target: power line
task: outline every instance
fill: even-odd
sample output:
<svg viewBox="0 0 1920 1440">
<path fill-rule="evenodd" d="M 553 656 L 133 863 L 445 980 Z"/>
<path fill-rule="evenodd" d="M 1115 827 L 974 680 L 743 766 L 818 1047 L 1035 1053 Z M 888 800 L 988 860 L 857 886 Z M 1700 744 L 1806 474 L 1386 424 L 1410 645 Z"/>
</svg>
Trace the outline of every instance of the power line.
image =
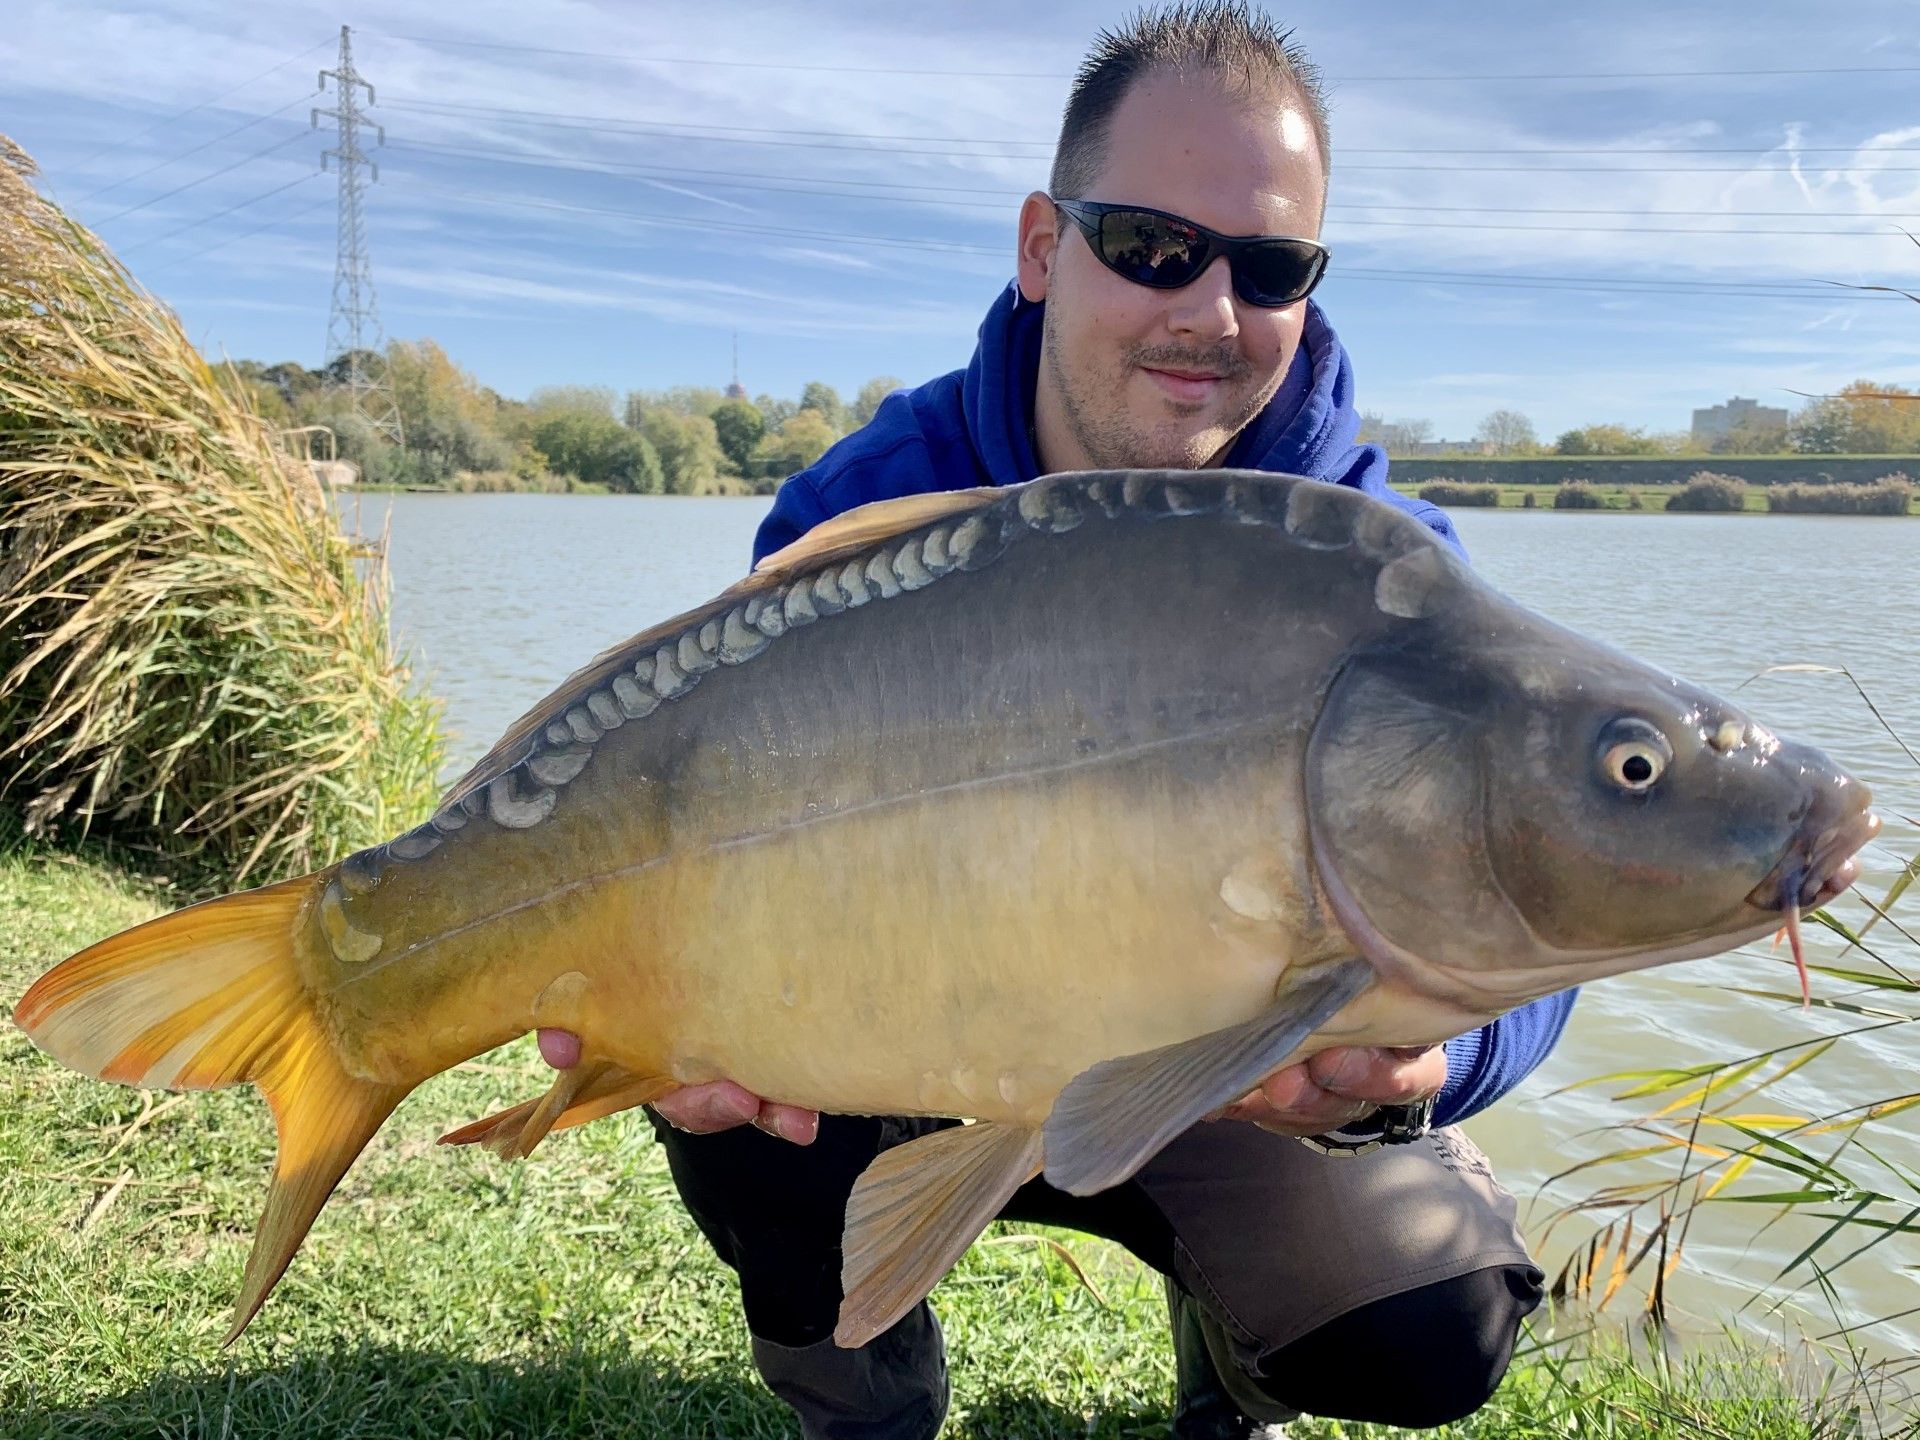
<svg viewBox="0 0 1920 1440">
<path fill-rule="evenodd" d="M 199 258 L 210 253 L 267 231 L 284 227 L 336 204 L 334 197 L 326 197 L 289 214 L 184 254 L 166 258 L 153 265 L 143 267 L 143 272 L 167 269 Z"/>
<path fill-rule="evenodd" d="M 83 203 L 155 172 L 265 122 L 308 100 L 313 92 L 309 92 L 269 112 L 188 149 L 172 155 L 145 169 L 124 177 L 98 189 L 76 198 L 75 204 Z"/>
<path fill-rule="evenodd" d="M 1750 227 L 1720 228 L 1653 226 L 1520 225 L 1495 222 L 1461 222 L 1348 218 L 1342 217 L 1332 224 L 1364 227 L 1601 234 L 1664 234 L 1724 236 L 1798 236 L 1888 238 L 1874 230 L 1794 229 Z M 616 167 L 559 159 L 543 160 L 456 148 L 395 143 L 391 148 L 408 153 L 445 154 L 537 169 L 606 174 L 643 181 L 648 177 L 640 167 Z M 779 193 L 1005 211 L 1004 204 L 981 200 L 946 201 L 911 195 L 870 196 L 839 190 L 721 180 L 708 182 L 731 188 L 767 193 Z M 1470 213 L 1582 213 L 1637 219 L 1641 211 L 1502 211 L 1472 207 L 1446 207 L 1454 211 Z M 1669 212 L 1718 219 L 1727 212 Z M 1422 209 L 1417 206 L 1356 207 L 1360 208 Z M 1861 216 L 1863 220 L 1895 217 Z M 1798 212 L 1787 212 L 1785 218 L 1796 218 Z"/>
<path fill-rule="evenodd" d="M 1055 141 L 1005 137 L 967 137 L 705 124 L 449 102 L 405 99 L 385 102 L 388 107 L 437 112 L 468 113 L 517 119 L 587 122 L 613 127 L 644 126 L 714 130 L 736 133 L 885 141 L 1042 147 L 1050 153 Z M 1612 146 L 1606 147 L 1364 147 L 1341 144 L 1339 154 L 1477 155 L 1768 154 L 1780 151 L 1784 145 L 1733 147 Z M 1792 154 L 1856 153 L 1861 147 L 1857 146 L 1793 146 Z M 1874 149 L 1873 153 L 1920 153 L 1920 147 L 1893 146 Z"/>
<path fill-rule="evenodd" d="M 522 124 L 619 136 L 665 138 L 695 142 L 844 151 L 880 155 L 911 155 L 958 159 L 1045 160 L 1045 154 L 1017 155 L 984 150 L 930 149 L 863 141 L 855 132 L 844 132 L 858 143 L 824 140 L 772 138 L 783 135 L 830 135 L 842 132 L 792 131 L 670 122 L 624 122 L 614 125 L 531 118 L 538 112 L 499 111 L 500 115 Z M 1444 174 L 1493 173 L 1570 173 L 1591 175 L 1630 174 L 1768 174 L 1767 168 L 1754 166 L 1595 166 L 1459 165 L 1344 163 L 1336 160 L 1337 171 L 1415 171 Z M 438 113 L 433 102 L 385 101 L 386 108 Z M 1911 173 L 1920 167 L 1874 166 L 1873 173 Z M 1052 142 L 955 141 L 940 143 L 1040 144 Z M 709 130 L 747 133 L 700 134 L 688 132 Z M 1868 167 L 1826 165 L 1824 169 L 1860 169 Z M 1764 155 L 1781 153 L 1777 150 L 1751 152 Z M 1517 155 L 1547 152 L 1513 151 Z M 1856 153 L 1836 147 L 1835 153 Z"/>
<path fill-rule="evenodd" d="M 387 39 L 430 46 L 481 49 L 656 65 L 691 66 L 847 74 L 872 74 L 917 77 L 990 78 L 1063 80 L 1072 78 L 1073 71 L 1009 71 L 908 68 L 720 59 L 672 55 L 640 55 L 594 50 L 576 50 L 430 36 L 370 32 Z M 1587 80 L 1733 78 L 1850 74 L 1885 75 L 1920 73 L 1920 66 L 1836 66 L 1822 67 L 1596 72 L 1501 73 L 1330 74 L 1329 79 L 1336 84 L 1370 83 L 1551 82 Z"/>
<path fill-rule="evenodd" d="M 309 55 L 331 43 L 331 36 L 284 59 L 215 96 L 155 121 L 144 128 L 89 154 L 74 165 L 75 169 L 180 119 L 216 104 L 252 84 Z"/>
<path fill-rule="evenodd" d="M 307 132 L 296 133 L 173 189 L 126 208 L 98 222 L 96 227 L 113 222 L 184 192 L 210 180 L 226 174 L 254 160 L 275 152 L 307 137 Z"/>
<path fill-rule="evenodd" d="M 310 181 L 323 173 L 316 169 L 283 184 L 159 235 L 142 240 L 119 250 L 122 256 L 159 243 L 191 230 L 220 219 Z"/>
<path fill-rule="evenodd" d="M 1677 295 L 1816 300 L 1829 303 L 1842 297 L 1818 288 L 1821 282 L 1802 280 L 1728 282 L 1640 280 L 1632 277 L 1532 276 L 1492 272 L 1402 271 L 1369 267 L 1335 267 L 1329 279 L 1383 280 L 1522 288 L 1571 289 Z M 461 190 L 416 179 L 414 188 L 445 194 L 481 209 L 524 209 L 613 218 L 648 226 L 748 234 L 764 239 L 817 239 L 857 245 L 989 256 L 1007 256 L 1007 248 L 895 236 L 880 236 L 842 230 L 820 231 L 762 224 L 747 224 L 540 200 Z M 1860 300 L 1885 298 L 1858 294 Z"/>
</svg>

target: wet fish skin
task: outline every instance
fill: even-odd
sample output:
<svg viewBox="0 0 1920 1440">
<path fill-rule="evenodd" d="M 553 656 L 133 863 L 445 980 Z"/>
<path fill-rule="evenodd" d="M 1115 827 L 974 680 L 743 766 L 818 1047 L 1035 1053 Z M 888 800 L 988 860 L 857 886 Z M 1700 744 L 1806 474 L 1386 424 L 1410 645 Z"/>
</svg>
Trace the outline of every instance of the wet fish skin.
<svg viewBox="0 0 1920 1440">
<path fill-rule="evenodd" d="M 1204 1091 L 1207 1036 L 1241 1033 L 1272 1063 L 1331 1044 L 1437 1041 L 1580 980 L 1734 945 L 1779 923 L 1764 882 L 1796 853 L 1836 866 L 1871 833 L 1864 790 L 1816 754 L 1777 741 L 1727 704 L 1526 612 L 1487 587 L 1412 518 L 1342 487 L 1248 473 L 1083 475 L 871 508 L 831 522 L 724 597 L 599 658 L 528 715 L 417 831 L 234 909 L 106 941 L 43 978 L 20 1005 L 21 1022 L 44 1048 L 88 1072 L 143 1083 L 257 1083 L 275 1099 L 284 1156 L 241 1307 L 244 1324 L 343 1168 L 401 1094 L 437 1072 L 541 1024 L 579 1033 L 584 1064 L 544 1101 L 476 1131 L 521 1154 L 545 1131 L 696 1081 L 726 1076 L 768 1096 L 829 1111 L 953 1114 L 1036 1134 L 1066 1089 L 1097 1067 L 1195 1044 Z M 881 1271 L 849 1278 L 849 1339 L 940 1268 L 962 1225 L 891 1273 L 887 1242 L 856 1247 Z M 1267 1023 L 1358 953 L 1373 982 L 1306 1028 Z M 1653 790 L 1628 795 L 1605 770 L 1624 727 L 1667 759 Z M 255 1013 L 176 1019 L 243 970 L 265 977 Z M 1036 1165 L 1038 1147 L 977 1129 L 989 1164 L 951 1144 L 940 1165 Z M 1095 1174 L 1110 1136 L 1049 1131 L 1049 1175 L 1057 1150 Z M 294 1060 L 222 1050 L 270 1023 L 284 1028 Z M 186 925 L 224 936 L 215 962 L 179 954 Z M 873 1183 L 912 1188 L 915 1168 L 903 1162 Z M 980 1205 L 1013 1175 L 981 1172 Z"/>
</svg>

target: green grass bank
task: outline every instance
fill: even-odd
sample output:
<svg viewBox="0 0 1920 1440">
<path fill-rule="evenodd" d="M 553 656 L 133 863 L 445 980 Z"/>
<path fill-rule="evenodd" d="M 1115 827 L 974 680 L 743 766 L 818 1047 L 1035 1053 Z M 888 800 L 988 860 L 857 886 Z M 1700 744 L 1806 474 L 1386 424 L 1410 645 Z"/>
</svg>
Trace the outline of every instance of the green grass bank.
<svg viewBox="0 0 1920 1440">
<path fill-rule="evenodd" d="M 547 1081 L 528 1041 L 461 1066 L 409 1098 L 347 1178 L 266 1309 L 231 1352 L 219 1349 L 272 1156 L 266 1107 L 251 1089 L 173 1096 L 95 1083 L 54 1065 L 8 1025 L 0 1039 L 0 1436 L 97 1440 L 273 1434 L 279 1440 L 476 1437 L 774 1437 L 789 1434 L 788 1414 L 754 1379 L 732 1283 L 684 1214 L 644 1120 L 624 1115 L 554 1138 L 525 1165 L 434 1146 L 444 1129 L 536 1092 Z M 1171 1377 L 1158 1279 L 1117 1248 L 1062 1231 L 1044 1236 L 998 1228 L 937 1292 L 955 1375 L 950 1437 L 1124 1437 L 1166 1434 Z M 1773 1354 L 1712 1352 L 1667 1371 L 1534 1338 L 1495 1401 L 1470 1421 L 1433 1433 L 1443 1440 L 1531 1440 L 1696 1435 L 1791 1440 L 1849 1434 L 1847 1408 Z M 74 949 L 181 899 L 114 863 L 11 842 L 0 853 L 0 999 L 10 1006 L 39 972 Z M 1304 1420 L 1293 1429 L 1304 1440 L 1383 1440 L 1402 1431 Z M 1083 1286 L 1049 1241 L 1064 1242 L 1100 1293 Z"/>
</svg>

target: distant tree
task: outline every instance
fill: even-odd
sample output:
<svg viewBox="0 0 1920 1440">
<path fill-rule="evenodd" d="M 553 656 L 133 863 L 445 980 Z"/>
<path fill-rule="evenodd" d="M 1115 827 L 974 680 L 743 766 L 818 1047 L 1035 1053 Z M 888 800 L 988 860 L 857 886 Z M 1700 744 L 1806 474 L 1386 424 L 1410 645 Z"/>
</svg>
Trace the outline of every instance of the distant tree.
<svg viewBox="0 0 1920 1440">
<path fill-rule="evenodd" d="M 414 483 L 440 484 L 459 471 L 489 471 L 509 468 L 514 448 L 497 430 L 497 407 L 474 378 L 456 364 L 434 340 L 424 339 L 415 342 L 393 341 L 387 349 L 387 374 L 401 417 Z"/>
<path fill-rule="evenodd" d="M 1597 424 L 1576 428 L 1562 433 L 1555 442 L 1554 453 L 1565 456 L 1621 456 L 1652 455 L 1661 453 L 1660 443 L 1647 435 L 1639 428 L 1613 424 Z"/>
<path fill-rule="evenodd" d="M 756 451 L 756 457 L 773 476 L 791 475 L 810 466 L 840 438 L 838 431 L 816 410 L 804 408 L 764 437 Z"/>
<path fill-rule="evenodd" d="M 714 409 L 711 416 L 719 446 L 737 474 L 747 475 L 752 472 L 754 450 L 767 431 L 765 419 L 754 405 L 743 399 L 726 399 Z"/>
<path fill-rule="evenodd" d="M 616 393 L 608 386 L 571 385 L 544 386 L 533 391 L 528 400 L 529 407 L 537 413 L 545 414 L 561 411 L 577 411 L 589 414 L 615 416 Z"/>
<path fill-rule="evenodd" d="M 753 400 L 755 407 L 760 411 L 769 430 L 776 430 L 802 408 L 792 399 L 762 393 Z"/>
<path fill-rule="evenodd" d="M 1538 440 L 1531 420 L 1520 412 L 1509 409 L 1499 409 L 1486 416 L 1480 423 L 1476 431 L 1476 439 L 1491 446 L 1497 455 L 1525 455 L 1534 453 L 1538 448 Z"/>
<path fill-rule="evenodd" d="M 1920 450 L 1920 390 L 1906 390 L 1899 386 L 1860 379 L 1844 387 L 1834 399 L 1843 407 L 1847 418 L 1846 450 L 1853 454 L 1910 454 Z"/>
<path fill-rule="evenodd" d="M 1770 424 L 1749 421 L 1732 426 L 1726 433 L 1715 438 L 1709 446 L 1710 454 L 1765 455 L 1782 453 L 1787 447 L 1788 426 L 1784 423 Z"/>
<path fill-rule="evenodd" d="M 376 376 L 384 373 L 385 357 L 378 351 L 363 349 L 357 352 L 344 352 L 330 361 L 318 374 L 323 385 L 331 387 L 346 386 L 351 374 L 353 357 L 357 354 L 362 374 Z"/>
<path fill-rule="evenodd" d="M 823 381 L 807 381 L 803 387 L 799 402 L 799 410 L 815 410 L 838 435 L 845 432 L 848 427 L 848 413 L 836 390 Z"/>
<path fill-rule="evenodd" d="M 892 376 L 881 376 L 871 379 L 862 386 L 851 408 L 850 418 L 854 426 L 864 426 L 872 420 L 880 405 L 888 395 L 903 387 L 903 382 Z"/>
<path fill-rule="evenodd" d="M 1847 452 L 1851 429 L 1851 414 L 1848 406 L 1836 397 L 1821 397 L 1812 401 L 1790 419 L 1786 441 L 1793 451 L 1804 454 L 1839 454 Z"/>
<path fill-rule="evenodd" d="M 625 397 L 622 413 L 626 424 L 638 428 L 646 413 L 655 410 L 664 410 L 680 416 L 710 417 L 727 398 L 721 390 L 708 386 L 687 386 L 683 385 L 656 391 L 630 390 Z"/>
<path fill-rule="evenodd" d="M 700 494 L 712 489 L 725 460 L 718 438 L 715 422 L 705 416 L 683 415 L 661 406 L 648 409 L 642 418 L 639 433 L 645 437 L 658 455 L 663 475 L 665 493 L 672 494 Z"/>
<path fill-rule="evenodd" d="M 564 406 L 547 410 L 535 425 L 532 441 L 554 471 L 582 481 L 632 493 L 657 493 L 664 488 L 661 462 L 645 436 L 622 425 L 610 412 L 602 414 L 584 408 Z"/>
</svg>

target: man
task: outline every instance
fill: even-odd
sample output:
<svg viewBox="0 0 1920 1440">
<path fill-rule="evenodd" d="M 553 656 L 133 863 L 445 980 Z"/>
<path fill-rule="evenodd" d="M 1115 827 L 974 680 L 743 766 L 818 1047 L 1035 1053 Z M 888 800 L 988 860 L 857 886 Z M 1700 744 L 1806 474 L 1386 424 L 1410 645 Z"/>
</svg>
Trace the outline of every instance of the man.
<svg viewBox="0 0 1920 1440">
<path fill-rule="evenodd" d="M 1358 445 L 1351 370 L 1335 333 L 1307 298 L 1326 261 L 1317 243 L 1326 190 L 1326 121 L 1315 70 L 1284 35 L 1237 3 L 1212 1 L 1142 15 L 1099 40 L 1072 87 L 1048 193 L 1028 196 L 1019 215 L 1017 281 L 988 312 L 969 368 L 888 398 L 870 424 L 785 483 L 756 540 L 756 559 L 852 505 L 908 493 L 1025 481 L 1043 473 L 1098 468 L 1248 466 L 1352 485 L 1407 508 L 1458 545 L 1443 515 L 1386 489 L 1384 453 Z M 1242 1438 L 1301 1411 L 1416 1426 L 1441 1424 L 1479 1408 L 1504 1373 L 1520 1320 L 1538 1303 L 1541 1279 L 1513 1226 L 1513 1204 L 1469 1142 L 1446 1130 L 1425 1134 L 1423 1106 L 1445 1127 L 1492 1102 L 1541 1061 L 1566 1021 L 1571 995 L 1540 1002 L 1441 1048 L 1332 1051 L 1278 1073 L 1215 1122 L 1195 1126 L 1122 1187 L 1077 1200 L 1034 1180 L 1007 1206 L 1006 1217 L 1071 1226 L 1114 1238 L 1166 1275 L 1177 1360 L 1176 1436 Z M 656 1104 L 656 1124 L 684 1201 L 720 1255 L 739 1273 L 756 1366 L 814 1440 L 923 1440 L 938 1431 L 948 1398 L 940 1332 L 926 1303 L 860 1351 L 833 1345 L 844 1206 L 853 1181 L 878 1151 L 946 1122 L 815 1115 L 724 1083 L 686 1087 Z M 572 1036 L 544 1031 L 542 1053 L 563 1068 L 578 1056 Z M 1346 1154 L 1385 1129 L 1403 1143 Z M 1265 246 L 1220 248 L 1226 237 L 1278 237 Z"/>
</svg>

